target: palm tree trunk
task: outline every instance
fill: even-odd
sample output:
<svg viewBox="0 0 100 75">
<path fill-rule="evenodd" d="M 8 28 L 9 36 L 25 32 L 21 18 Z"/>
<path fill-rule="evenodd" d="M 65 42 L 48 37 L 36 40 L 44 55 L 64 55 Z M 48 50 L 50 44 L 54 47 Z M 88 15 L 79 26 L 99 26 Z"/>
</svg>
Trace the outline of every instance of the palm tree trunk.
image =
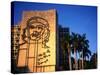
<svg viewBox="0 0 100 75">
<path fill-rule="evenodd" d="M 79 54 L 79 59 L 78 68 L 81 69 L 81 62 L 80 59 L 81 61 L 80 56 L 80 51 Z"/>
<path fill-rule="evenodd" d="M 77 67 L 77 55 L 76 48 L 74 46 L 74 51 L 75 63 L 75 70 L 79 69 Z"/>
<path fill-rule="evenodd" d="M 84 69 L 84 61 L 83 54 L 83 50 L 82 52 L 82 69 Z"/>
<path fill-rule="evenodd" d="M 70 48 L 68 48 L 68 53 L 69 65 L 69 69 L 72 70 L 71 58 L 71 55 Z"/>
</svg>

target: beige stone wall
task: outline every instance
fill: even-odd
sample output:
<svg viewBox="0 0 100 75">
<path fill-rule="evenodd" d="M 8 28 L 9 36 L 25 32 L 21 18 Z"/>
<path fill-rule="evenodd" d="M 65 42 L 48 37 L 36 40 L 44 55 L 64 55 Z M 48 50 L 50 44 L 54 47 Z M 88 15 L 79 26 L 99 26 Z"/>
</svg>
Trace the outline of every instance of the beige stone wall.
<svg viewBox="0 0 100 75">
<path fill-rule="evenodd" d="M 22 20 L 20 24 L 21 29 L 20 36 L 20 46 L 18 60 L 18 65 L 16 66 L 21 67 L 28 66 L 28 67 L 31 73 L 32 72 L 42 72 L 55 71 L 56 59 L 56 11 L 54 10 L 47 10 L 45 11 L 24 11 L 23 13 Z M 27 27 L 27 21 L 32 17 L 39 17 L 44 19 L 48 22 L 49 26 L 48 25 L 50 32 L 49 30 L 50 34 L 48 39 L 50 40 L 46 42 L 46 45 L 49 47 L 44 48 L 43 46 L 44 44 L 42 43 L 43 39 L 46 39 L 41 37 L 40 36 L 40 40 L 37 41 L 31 40 L 30 41 L 28 37 L 24 39 L 28 42 L 26 44 L 22 37 L 24 30 L 25 28 L 26 30 L 25 35 L 28 36 L 29 36 L 28 30 L 27 29 L 28 25 Z M 40 23 L 39 24 L 43 23 L 44 27 L 46 23 L 44 20 L 40 19 L 35 19 L 39 22 L 42 22 Z M 46 27 L 44 31 L 45 32 L 43 32 L 43 36 L 47 35 L 45 34 L 44 33 L 46 33 L 47 32 Z M 29 32 L 31 33 L 34 31 L 30 29 L 29 28 Z M 38 25 L 37 23 L 33 23 L 37 25 Z M 44 55 L 50 55 L 48 56 L 44 57 L 46 56 Z M 38 56 L 40 55 L 42 54 L 42 56 Z M 50 53 L 48 51 L 49 49 Z M 34 22 L 33 20 L 32 22 Z"/>
</svg>

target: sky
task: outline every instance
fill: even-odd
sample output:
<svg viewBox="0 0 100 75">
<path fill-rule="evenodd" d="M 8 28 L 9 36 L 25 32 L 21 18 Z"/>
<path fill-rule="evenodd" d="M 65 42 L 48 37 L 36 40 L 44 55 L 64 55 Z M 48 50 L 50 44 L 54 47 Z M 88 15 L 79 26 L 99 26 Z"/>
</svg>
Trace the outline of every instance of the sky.
<svg viewBox="0 0 100 75">
<path fill-rule="evenodd" d="M 25 2 L 15 2 L 13 7 L 14 7 L 13 13 L 11 14 L 15 15 L 13 17 L 14 24 L 13 22 L 12 25 L 17 25 L 21 20 L 22 16 L 22 12 L 25 11 L 43 10 L 56 9 L 58 17 L 58 24 L 59 24 L 63 27 L 69 27 L 70 31 L 70 32 L 74 32 L 77 33 L 82 34 L 86 33 L 86 37 L 89 41 L 89 46 L 90 46 L 89 48 L 92 52 L 93 53 L 97 51 L 97 7 L 95 6 L 85 6 L 75 5 L 59 4 L 55 4 L 41 3 Z"/>
</svg>

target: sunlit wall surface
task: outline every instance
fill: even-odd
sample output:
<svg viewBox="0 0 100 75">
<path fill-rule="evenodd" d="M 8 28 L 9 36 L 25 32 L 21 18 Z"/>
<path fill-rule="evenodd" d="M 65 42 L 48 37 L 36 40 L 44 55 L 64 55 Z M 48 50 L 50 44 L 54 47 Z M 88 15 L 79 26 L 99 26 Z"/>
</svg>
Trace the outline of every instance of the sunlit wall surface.
<svg viewBox="0 0 100 75">
<path fill-rule="evenodd" d="M 20 43 L 19 49 L 18 60 L 17 67 L 28 67 L 29 71 L 32 72 L 46 72 L 55 71 L 56 59 L 55 61 L 56 57 L 56 33 L 55 35 L 56 31 L 56 11 L 54 10 L 49 10 L 45 11 L 23 11 L 23 16 L 21 17 L 23 17 L 19 25 L 20 27 L 20 34 L 19 45 Z"/>
</svg>

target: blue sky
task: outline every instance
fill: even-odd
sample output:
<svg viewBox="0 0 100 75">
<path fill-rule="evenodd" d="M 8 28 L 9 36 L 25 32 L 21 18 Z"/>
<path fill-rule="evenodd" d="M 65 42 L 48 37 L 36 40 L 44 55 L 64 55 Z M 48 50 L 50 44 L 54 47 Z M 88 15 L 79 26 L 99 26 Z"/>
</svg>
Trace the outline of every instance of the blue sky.
<svg viewBox="0 0 100 75">
<path fill-rule="evenodd" d="M 43 10 L 56 9 L 58 16 L 58 24 L 62 25 L 64 27 L 68 27 L 70 28 L 70 32 L 75 32 L 81 34 L 86 33 L 86 36 L 89 41 L 90 49 L 93 53 L 96 52 L 97 48 L 97 7 L 95 6 L 86 6 L 72 5 L 54 4 L 39 3 L 23 2 L 16 2 L 14 5 L 14 22 L 13 26 L 14 25 L 18 24 L 21 20 L 22 16 L 22 12 L 24 11 L 37 10 Z"/>
</svg>

